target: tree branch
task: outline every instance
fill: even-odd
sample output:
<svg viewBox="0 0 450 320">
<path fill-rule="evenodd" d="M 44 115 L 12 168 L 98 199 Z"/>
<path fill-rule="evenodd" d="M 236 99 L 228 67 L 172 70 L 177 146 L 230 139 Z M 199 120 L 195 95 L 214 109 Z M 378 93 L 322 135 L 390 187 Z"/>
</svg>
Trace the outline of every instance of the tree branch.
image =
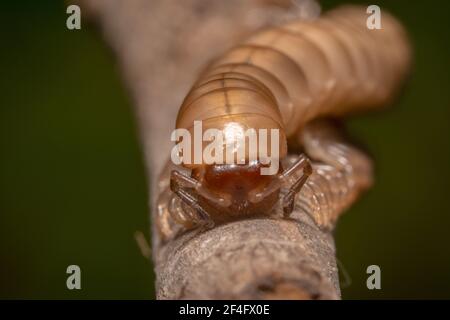
<svg viewBox="0 0 450 320">
<path fill-rule="evenodd" d="M 317 7 L 313 1 L 299 1 L 303 8 L 289 8 L 291 4 L 289 0 L 182 0 L 147 1 L 143 0 L 126 1 L 114 0 L 79 0 L 83 18 L 85 14 L 100 27 L 105 39 L 115 52 L 127 86 L 135 103 L 141 138 L 151 185 L 152 215 L 154 223 L 156 215 L 155 201 L 158 195 L 168 193 L 168 173 L 162 169 L 171 149 L 170 134 L 175 125 L 176 115 L 182 100 L 201 69 L 211 58 L 221 53 L 258 28 L 297 16 L 311 17 Z M 295 211 L 291 219 L 278 220 L 265 218 L 239 221 L 219 226 L 205 232 L 193 231 L 185 233 L 167 242 L 162 242 L 153 222 L 153 253 L 157 279 L 157 298 L 162 299 L 274 299 L 278 298 L 307 299 L 337 299 L 340 295 L 333 237 L 330 233 L 320 230 L 309 216 L 301 211 Z M 162 171 L 161 179 L 156 174 Z"/>
</svg>

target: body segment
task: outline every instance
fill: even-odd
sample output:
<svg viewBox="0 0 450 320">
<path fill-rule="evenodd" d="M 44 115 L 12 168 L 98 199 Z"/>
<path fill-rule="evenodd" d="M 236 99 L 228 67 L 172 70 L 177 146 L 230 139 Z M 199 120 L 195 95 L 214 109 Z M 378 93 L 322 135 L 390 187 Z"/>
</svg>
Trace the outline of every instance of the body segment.
<svg viewBox="0 0 450 320">
<path fill-rule="evenodd" d="M 403 27 L 389 13 L 383 13 L 383 29 L 369 30 L 366 25 L 367 16 L 363 7 L 346 6 L 329 12 L 315 21 L 299 21 L 262 31 L 213 61 L 201 75 L 181 106 L 177 121 L 177 128 L 191 128 L 194 119 L 216 124 L 229 122 L 231 117 L 252 128 L 265 127 L 282 127 L 287 137 L 292 136 L 308 122 L 319 117 L 334 117 L 386 105 L 395 95 L 409 69 L 410 61 L 409 45 Z M 243 115 L 251 115 L 248 119 Z"/>
</svg>

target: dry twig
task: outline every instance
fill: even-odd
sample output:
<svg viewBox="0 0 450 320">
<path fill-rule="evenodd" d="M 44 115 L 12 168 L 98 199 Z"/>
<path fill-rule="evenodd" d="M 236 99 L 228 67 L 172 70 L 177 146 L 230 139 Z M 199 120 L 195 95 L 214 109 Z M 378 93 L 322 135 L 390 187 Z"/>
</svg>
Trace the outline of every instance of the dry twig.
<svg viewBox="0 0 450 320">
<path fill-rule="evenodd" d="M 255 30 L 263 26 L 276 23 L 293 15 L 308 17 L 316 7 L 310 5 L 311 1 L 299 1 L 305 10 L 292 9 L 292 4 L 287 0 L 173 0 L 155 1 L 135 0 L 131 1 L 115 0 L 79 0 L 83 19 L 87 16 L 99 26 L 107 42 L 116 54 L 127 86 L 134 100 L 152 193 L 150 199 L 155 200 L 157 192 L 169 192 L 162 186 L 157 186 L 157 177 L 163 168 L 171 149 L 170 132 L 174 127 L 176 114 L 184 96 L 200 70 L 209 60 Z M 275 299 L 279 298 L 308 299 L 338 299 L 340 295 L 333 237 L 329 232 L 321 231 L 305 212 L 295 211 L 291 220 L 257 219 L 233 222 L 202 233 L 189 232 L 167 243 L 162 242 L 157 232 L 153 232 L 153 256 L 157 278 L 157 298 L 162 299 L 223 299 L 227 298 L 246 299 Z M 152 217 L 156 213 L 152 205 Z"/>
</svg>

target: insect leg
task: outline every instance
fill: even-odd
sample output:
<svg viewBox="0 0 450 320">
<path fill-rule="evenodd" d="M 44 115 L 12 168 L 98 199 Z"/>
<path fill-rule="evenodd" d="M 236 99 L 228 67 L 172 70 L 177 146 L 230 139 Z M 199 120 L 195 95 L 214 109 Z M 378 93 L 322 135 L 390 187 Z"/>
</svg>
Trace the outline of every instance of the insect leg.
<svg viewBox="0 0 450 320">
<path fill-rule="evenodd" d="M 226 207 L 230 205 L 230 199 L 222 197 L 216 194 L 211 193 L 208 189 L 203 187 L 201 183 L 197 180 L 191 177 L 189 177 L 175 170 L 171 171 L 171 181 L 173 180 L 177 182 L 177 183 L 185 188 L 195 190 L 197 194 L 198 194 L 209 200 L 214 203 L 222 207 Z"/>
<path fill-rule="evenodd" d="M 170 189 L 188 206 L 193 209 L 192 214 L 188 214 L 184 217 L 189 217 L 194 224 L 199 224 L 209 228 L 209 227 L 213 227 L 214 223 L 206 211 L 199 203 L 196 197 L 192 194 L 192 190 L 196 190 L 196 186 L 200 183 L 196 180 L 192 178 L 186 176 L 175 170 L 171 172 Z"/>
<path fill-rule="evenodd" d="M 283 212 L 285 216 L 289 216 L 292 213 L 294 206 L 295 195 L 299 192 L 309 177 L 312 173 L 312 167 L 310 162 L 308 158 L 303 154 L 298 157 L 298 158 L 291 167 L 287 169 L 281 174 L 280 179 L 285 183 L 292 180 L 297 174 L 302 169 L 302 175 L 296 178 L 294 182 L 293 182 L 285 196 L 283 197 L 282 202 Z"/>
</svg>

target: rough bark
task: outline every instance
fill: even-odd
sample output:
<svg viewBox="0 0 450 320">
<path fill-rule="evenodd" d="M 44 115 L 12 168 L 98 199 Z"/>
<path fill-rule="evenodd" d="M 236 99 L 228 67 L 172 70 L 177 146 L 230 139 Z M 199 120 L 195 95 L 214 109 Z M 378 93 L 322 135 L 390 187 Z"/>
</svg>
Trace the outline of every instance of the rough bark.
<svg viewBox="0 0 450 320">
<path fill-rule="evenodd" d="M 298 1 L 294 4 L 287 0 L 168 0 L 160 1 L 80 0 L 82 19 L 88 17 L 99 26 L 106 41 L 112 48 L 117 57 L 126 84 L 134 100 L 151 188 L 151 204 L 152 220 L 155 216 L 154 200 L 158 192 L 169 192 L 165 186 L 158 186 L 159 177 L 171 149 L 170 133 L 174 127 L 177 111 L 184 97 L 199 71 L 211 58 L 219 54 L 256 29 L 298 16 L 307 18 L 316 15 L 314 1 Z M 338 299 L 340 295 L 333 237 L 330 232 L 320 230 L 308 215 L 301 211 L 296 211 L 291 219 L 280 220 L 264 218 L 232 222 L 204 232 L 192 231 L 177 237 L 167 243 L 162 242 L 153 226 L 153 256 L 157 279 L 157 298 L 162 299 L 281 299 Z"/>
</svg>

